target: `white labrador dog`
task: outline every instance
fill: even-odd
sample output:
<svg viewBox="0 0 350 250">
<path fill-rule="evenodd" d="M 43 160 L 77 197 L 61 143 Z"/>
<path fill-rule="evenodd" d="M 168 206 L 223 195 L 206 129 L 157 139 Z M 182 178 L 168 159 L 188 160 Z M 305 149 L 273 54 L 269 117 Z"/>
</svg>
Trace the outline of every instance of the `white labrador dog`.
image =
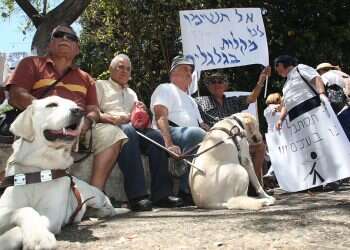
<svg viewBox="0 0 350 250">
<path fill-rule="evenodd" d="M 20 137 L 13 145 L 13 153 L 9 158 L 6 170 L 7 179 L 11 178 L 15 185 L 7 187 L 0 200 L 0 249 L 7 249 L 56 249 L 56 240 L 54 235 L 60 232 L 62 227 L 70 222 L 80 222 L 88 206 L 96 209 L 96 216 L 101 217 L 112 216 L 128 211 L 125 209 L 114 209 L 108 198 L 98 189 L 76 178 L 72 179 L 80 193 L 81 200 L 86 201 L 78 211 L 78 199 L 71 186 L 72 182 L 69 176 L 64 176 L 56 179 L 50 180 L 54 173 L 50 170 L 65 170 L 74 163 L 71 154 L 71 150 L 75 139 L 79 136 L 83 114 L 74 102 L 55 96 L 39 100 L 36 100 L 23 112 L 17 118 L 11 126 L 11 132 Z M 37 173 L 39 177 L 39 183 L 35 183 L 24 185 L 29 179 L 27 173 Z M 71 217 L 73 213 L 77 215 L 73 218 Z"/>
<path fill-rule="evenodd" d="M 211 131 L 207 134 L 198 150 L 200 152 L 222 141 L 223 143 L 194 159 L 194 164 L 201 169 L 205 171 L 205 175 L 193 168 L 191 168 L 189 179 L 190 186 L 193 198 L 196 205 L 201 208 L 222 209 L 220 208 L 257 210 L 264 206 L 273 204 L 275 199 L 265 193 L 256 176 L 251 158 L 249 152 L 249 143 L 261 143 L 262 139 L 256 119 L 251 114 L 245 113 L 239 113 L 216 123 Z M 248 197 L 247 195 L 249 180 L 258 193 L 258 198 Z M 228 137 L 233 134 L 233 138 Z"/>
</svg>

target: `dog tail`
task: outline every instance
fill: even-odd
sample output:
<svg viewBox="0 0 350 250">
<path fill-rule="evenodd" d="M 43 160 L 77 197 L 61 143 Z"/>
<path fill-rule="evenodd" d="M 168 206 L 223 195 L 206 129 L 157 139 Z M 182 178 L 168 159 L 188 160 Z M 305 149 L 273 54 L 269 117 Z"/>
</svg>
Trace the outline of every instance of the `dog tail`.
<svg viewBox="0 0 350 250">
<path fill-rule="evenodd" d="M 226 203 L 222 204 L 228 209 L 240 209 L 253 210 L 257 210 L 261 209 L 264 205 L 264 201 L 262 199 L 258 199 L 246 196 L 237 196 L 239 197 L 234 197 L 229 199 Z"/>
</svg>

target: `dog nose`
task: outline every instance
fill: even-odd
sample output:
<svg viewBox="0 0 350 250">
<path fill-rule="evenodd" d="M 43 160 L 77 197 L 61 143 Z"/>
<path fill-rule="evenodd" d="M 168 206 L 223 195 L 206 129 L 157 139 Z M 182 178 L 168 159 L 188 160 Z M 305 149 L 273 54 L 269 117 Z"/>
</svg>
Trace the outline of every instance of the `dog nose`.
<svg viewBox="0 0 350 250">
<path fill-rule="evenodd" d="M 84 113 L 84 111 L 82 109 L 78 108 L 73 108 L 70 110 L 73 116 L 74 117 L 79 118 L 83 117 Z"/>
</svg>

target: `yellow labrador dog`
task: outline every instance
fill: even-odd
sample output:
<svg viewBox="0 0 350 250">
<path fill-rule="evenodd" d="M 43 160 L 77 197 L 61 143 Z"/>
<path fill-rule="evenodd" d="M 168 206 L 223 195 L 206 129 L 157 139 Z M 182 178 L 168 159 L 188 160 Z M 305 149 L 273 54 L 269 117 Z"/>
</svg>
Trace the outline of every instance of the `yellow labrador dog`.
<svg viewBox="0 0 350 250">
<path fill-rule="evenodd" d="M 201 208 L 222 209 L 220 208 L 235 209 L 242 209 L 257 210 L 264 206 L 273 204 L 275 199 L 265 193 L 256 176 L 251 158 L 249 152 L 249 143 L 261 143 L 262 139 L 256 119 L 250 113 L 239 113 L 220 121 L 213 126 L 204 139 L 198 151 L 200 152 L 218 143 L 218 145 L 205 153 L 194 159 L 194 164 L 199 168 L 205 171 L 205 175 L 192 167 L 189 178 L 190 187 L 195 204 Z M 258 198 L 248 197 L 247 194 L 249 182 L 251 182 L 258 194 Z"/>
<path fill-rule="evenodd" d="M 114 209 L 108 198 L 98 189 L 76 178 L 67 176 L 64 170 L 72 165 L 71 149 L 75 139 L 79 136 L 83 117 L 83 113 L 74 102 L 55 96 L 39 100 L 34 100 L 32 104 L 20 114 L 11 126 L 11 132 L 20 137 L 13 145 L 13 153 L 9 158 L 6 170 L 6 178 L 4 182 L 10 184 L 1 197 L 0 202 L 0 249 L 56 249 L 56 241 L 54 234 L 59 233 L 64 225 L 70 222 L 80 222 L 88 206 L 95 208 L 96 216 L 103 217 L 128 212 L 124 209 Z"/>
</svg>

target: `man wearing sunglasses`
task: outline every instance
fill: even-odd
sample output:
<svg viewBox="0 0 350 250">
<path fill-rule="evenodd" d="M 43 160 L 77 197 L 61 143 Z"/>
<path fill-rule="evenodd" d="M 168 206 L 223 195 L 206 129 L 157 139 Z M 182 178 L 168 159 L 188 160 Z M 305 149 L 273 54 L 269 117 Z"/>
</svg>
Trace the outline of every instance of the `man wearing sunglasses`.
<svg viewBox="0 0 350 250">
<path fill-rule="evenodd" d="M 206 78 L 206 85 L 210 95 L 198 97 L 196 99 L 203 121 L 211 127 L 217 122 L 224 118 L 247 109 L 250 103 L 255 103 L 262 90 L 267 76 L 271 74 L 271 68 L 267 67 L 261 71 L 256 85 L 249 96 L 238 96 L 226 97 L 225 93 L 228 89 L 228 82 L 226 76 L 220 73 L 215 73 Z M 262 183 L 262 173 L 265 151 L 265 144 L 258 144 L 256 145 L 250 145 L 250 150 L 256 174 L 260 182 Z"/>
<path fill-rule="evenodd" d="M 32 103 L 34 99 L 55 95 L 71 100 L 77 103 L 86 113 L 82 131 L 82 135 L 100 119 L 100 115 L 97 98 L 95 83 L 91 76 L 74 65 L 74 61 L 80 50 L 79 40 L 73 29 L 67 25 L 59 25 L 53 30 L 48 47 L 48 54 L 45 56 L 33 56 L 25 58 L 19 63 L 8 82 L 7 87 L 9 91 L 9 103 L 18 109 L 23 110 Z M 97 123 L 94 130 L 92 150 L 94 154 L 93 167 L 90 183 L 103 191 L 107 179 L 115 163 L 122 145 L 126 142 L 127 137 L 118 127 L 108 124 Z M 49 86 L 60 79 L 53 87 L 49 88 Z M 85 142 L 88 144 L 88 137 Z M 90 134 L 86 133 L 86 137 Z"/>
</svg>

